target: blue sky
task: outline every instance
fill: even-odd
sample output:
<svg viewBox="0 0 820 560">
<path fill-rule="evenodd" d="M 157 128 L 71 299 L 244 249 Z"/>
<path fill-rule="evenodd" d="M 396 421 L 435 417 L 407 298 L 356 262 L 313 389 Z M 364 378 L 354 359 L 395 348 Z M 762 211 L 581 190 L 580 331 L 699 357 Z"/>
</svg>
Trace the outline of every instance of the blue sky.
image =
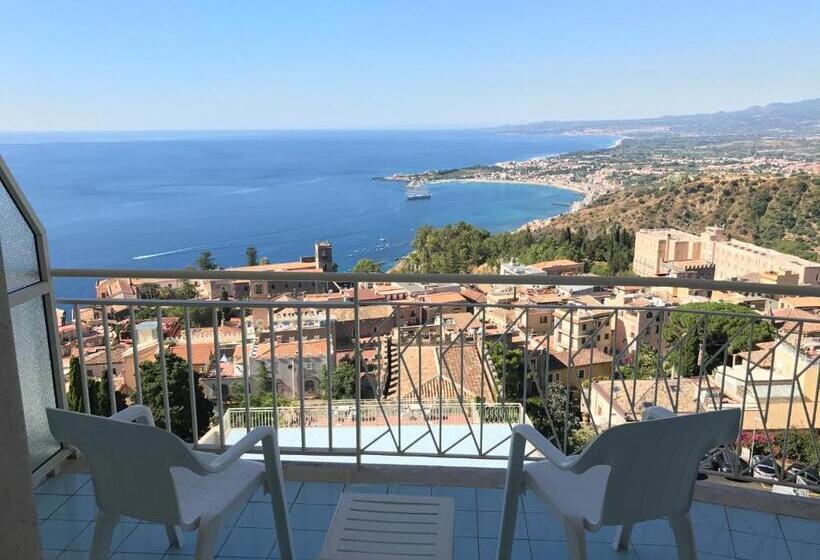
<svg viewBox="0 0 820 560">
<path fill-rule="evenodd" d="M 0 130 L 220 129 L 434 127 L 474 126 L 542 120 L 638 117 L 734 109 L 777 101 L 792 101 L 820 96 L 820 1 L 609 1 L 595 2 L 407 1 L 177 2 L 162 1 L 0 2 Z"/>
</svg>

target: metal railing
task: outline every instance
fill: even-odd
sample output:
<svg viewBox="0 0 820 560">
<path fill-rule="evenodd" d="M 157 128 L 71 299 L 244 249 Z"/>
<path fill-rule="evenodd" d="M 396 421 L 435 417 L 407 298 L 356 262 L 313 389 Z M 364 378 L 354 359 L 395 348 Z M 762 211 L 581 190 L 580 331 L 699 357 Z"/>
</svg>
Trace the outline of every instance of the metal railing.
<svg viewBox="0 0 820 560">
<path fill-rule="evenodd" d="M 578 452 L 595 434 L 617 424 L 639 420 L 644 407 L 657 404 L 683 414 L 740 407 L 742 435 L 732 446 L 714 450 L 702 460 L 702 471 L 737 479 L 819 491 L 817 409 L 820 386 L 820 318 L 681 306 L 576 303 L 537 305 L 521 297 L 513 303 L 431 303 L 417 300 L 363 301 L 358 296 L 360 283 L 389 282 L 531 285 L 590 285 L 591 277 L 344 274 L 323 274 L 320 281 L 350 290 L 348 299 L 306 300 L 294 294 L 287 300 L 59 299 L 56 304 L 71 312 L 76 338 L 65 343 L 69 354 L 76 354 L 74 370 L 66 369 L 67 404 L 88 413 L 104 413 L 133 402 L 152 406 L 158 424 L 204 449 L 224 449 L 251 428 L 266 424 L 278 429 L 284 454 L 345 455 L 360 461 L 364 455 L 504 459 L 513 424 L 529 422 L 566 453 Z M 54 276 L 244 280 L 317 282 L 316 274 L 207 271 L 54 270 Z M 629 278 L 628 285 L 769 293 L 773 296 L 820 294 L 818 288 L 656 278 Z M 624 279 L 593 278 L 602 290 L 623 285 Z M 102 348 L 84 343 L 102 334 Z"/>
</svg>

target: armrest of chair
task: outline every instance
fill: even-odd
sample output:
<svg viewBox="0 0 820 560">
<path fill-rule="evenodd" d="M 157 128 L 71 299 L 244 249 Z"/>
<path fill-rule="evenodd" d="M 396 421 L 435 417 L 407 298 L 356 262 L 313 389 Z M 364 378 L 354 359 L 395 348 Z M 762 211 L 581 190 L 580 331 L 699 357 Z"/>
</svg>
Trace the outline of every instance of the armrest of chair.
<svg viewBox="0 0 820 560">
<path fill-rule="evenodd" d="M 225 453 L 218 455 L 215 459 L 208 463 L 203 463 L 204 468 L 212 473 L 217 473 L 224 470 L 237 461 L 246 453 L 250 451 L 260 442 L 264 442 L 265 438 L 270 437 L 272 442 L 276 442 L 273 429 L 269 427 L 257 427 L 252 430 L 236 443 L 231 446 Z M 267 463 L 268 458 L 266 449 L 265 458 Z M 278 452 L 276 458 L 278 461 Z"/>
<path fill-rule="evenodd" d="M 642 421 L 652 420 L 673 417 L 677 415 L 673 412 L 663 407 L 658 406 L 654 406 L 645 408 L 642 415 Z"/>
<path fill-rule="evenodd" d="M 136 421 L 137 422 L 146 424 L 150 426 L 155 426 L 153 415 L 151 411 L 147 406 L 141 405 L 132 405 L 110 416 L 110 419 L 119 421 L 128 422 Z"/>
<path fill-rule="evenodd" d="M 520 424 L 513 427 L 513 437 L 522 437 L 554 464 L 560 468 L 565 469 L 570 469 L 577 461 L 579 457 L 567 457 L 554 445 L 531 425 L 524 424 Z"/>
</svg>

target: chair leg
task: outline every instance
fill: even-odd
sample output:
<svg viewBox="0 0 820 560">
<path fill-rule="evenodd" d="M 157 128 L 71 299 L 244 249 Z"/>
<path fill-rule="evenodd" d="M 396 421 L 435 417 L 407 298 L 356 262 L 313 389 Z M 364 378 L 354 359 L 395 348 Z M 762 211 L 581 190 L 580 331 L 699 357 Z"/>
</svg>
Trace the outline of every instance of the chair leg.
<svg viewBox="0 0 820 560">
<path fill-rule="evenodd" d="M 113 533 L 119 522 L 121 516 L 103 511 L 98 511 L 95 522 L 93 538 L 90 556 L 90 560 L 108 560 L 111 552 L 111 546 L 113 537 Z"/>
<path fill-rule="evenodd" d="M 582 520 L 578 518 L 563 517 L 563 521 L 567 542 L 568 553 L 571 560 L 587 560 L 586 552 L 585 529 Z"/>
<path fill-rule="evenodd" d="M 182 532 L 179 528 L 173 525 L 166 525 L 165 528 L 170 547 L 182 548 L 184 542 Z"/>
<path fill-rule="evenodd" d="M 669 522 L 675 536 L 679 560 L 697 560 L 696 548 L 693 528 L 690 516 L 687 513 L 679 516 L 670 517 Z"/>
<path fill-rule="evenodd" d="M 525 439 L 517 433 L 513 433 L 508 464 L 505 487 L 505 492 L 497 551 L 496 560 L 510 560 L 518 511 L 518 506 L 522 484 L 523 458 L 525 447 Z"/>
<path fill-rule="evenodd" d="M 628 547 L 632 529 L 632 525 L 621 525 L 616 530 L 615 537 L 612 543 L 614 550 L 626 550 Z"/>
<path fill-rule="evenodd" d="M 202 519 L 197 530 L 197 539 L 195 553 L 195 560 L 213 560 L 215 555 L 216 545 L 221 527 L 221 517 L 218 516 L 210 519 Z"/>
</svg>

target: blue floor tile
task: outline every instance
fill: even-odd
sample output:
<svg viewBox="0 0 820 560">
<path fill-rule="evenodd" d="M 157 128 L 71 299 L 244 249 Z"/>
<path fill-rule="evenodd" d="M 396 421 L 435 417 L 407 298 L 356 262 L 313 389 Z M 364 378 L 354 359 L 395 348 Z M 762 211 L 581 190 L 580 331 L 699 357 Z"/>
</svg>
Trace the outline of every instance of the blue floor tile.
<svg viewBox="0 0 820 560">
<path fill-rule="evenodd" d="M 613 542 L 618 528 L 614 526 L 605 526 L 596 532 L 586 531 L 586 535 L 585 539 L 587 543 L 605 543 L 609 545 Z"/>
<path fill-rule="evenodd" d="M 388 494 L 407 495 L 432 496 L 432 488 L 428 486 L 400 484 L 393 484 L 389 486 Z"/>
<path fill-rule="evenodd" d="M 521 502 L 525 512 L 538 513 L 547 513 L 551 512 L 548 506 L 531 491 L 521 495 Z"/>
<path fill-rule="evenodd" d="M 285 493 L 287 501 L 290 504 L 294 503 L 303 483 L 296 481 L 285 481 Z M 250 500 L 253 502 L 266 502 L 270 504 L 271 500 L 270 495 L 265 493 L 262 486 L 255 491 Z"/>
<path fill-rule="evenodd" d="M 336 505 L 342 492 L 344 484 L 342 483 L 305 482 L 302 486 L 294 503 L 301 504 Z"/>
<path fill-rule="evenodd" d="M 389 486 L 386 484 L 346 484 L 344 488 L 345 492 L 357 493 L 380 494 L 387 494 Z"/>
<path fill-rule="evenodd" d="M 35 494 L 63 494 L 70 495 L 75 493 L 90 480 L 90 475 L 82 473 L 65 473 L 52 478 L 48 478 L 39 485 L 35 490 Z"/>
<path fill-rule="evenodd" d="M 88 527 L 89 523 L 82 521 L 50 520 L 46 520 L 40 523 L 40 529 L 41 547 L 49 549 L 63 549 L 71 543 L 82 531 Z"/>
<path fill-rule="evenodd" d="M 478 528 L 476 512 L 472 511 L 460 511 L 455 512 L 454 521 L 454 533 L 456 537 L 467 537 L 478 538 Z"/>
<path fill-rule="evenodd" d="M 50 518 L 55 519 L 86 521 L 94 521 L 98 510 L 95 498 L 92 496 L 86 496 L 76 495 L 69 498 L 66 502 L 53 512 Z"/>
<path fill-rule="evenodd" d="M 480 538 L 498 538 L 500 530 L 501 516 L 501 512 L 478 512 L 478 533 Z M 524 515 L 517 515 L 516 520 L 516 524 L 513 539 L 527 539 L 527 528 Z"/>
<path fill-rule="evenodd" d="M 251 558 L 267 558 L 272 552 L 276 539 L 274 531 L 266 529 L 234 527 L 218 552 L 218 556 L 231 556 Z"/>
<path fill-rule="evenodd" d="M 732 531 L 736 531 L 754 534 L 754 535 L 779 538 L 784 538 L 776 515 L 770 513 L 738 508 L 727 508 L 729 526 Z"/>
<path fill-rule="evenodd" d="M 297 560 L 315 560 L 318 556 L 325 538 L 325 532 L 321 531 L 315 531 L 293 530 L 293 543 Z M 269 557 L 277 559 L 280 558 L 278 543 Z"/>
<path fill-rule="evenodd" d="M 791 560 L 817 560 L 820 556 L 820 544 L 815 544 L 796 541 L 788 541 L 787 545 L 791 555 Z"/>
<path fill-rule="evenodd" d="M 747 560 L 762 560 L 785 559 L 789 558 L 789 553 L 784 539 L 774 538 L 746 533 L 732 532 L 732 539 L 736 558 Z"/>
<path fill-rule="evenodd" d="M 249 502 L 236 520 L 235 526 L 243 527 L 264 528 L 273 528 L 274 524 L 273 511 L 270 503 L 260 502 Z"/>
<path fill-rule="evenodd" d="M 779 520 L 782 531 L 786 539 L 808 543 L 816 544 L 820 544 L 820 521 L 811 520 L 780 515 Z"/>
<path fill-rule="evenodd" d="M 141 553 L 129 553 L 117 552 L 112 556 L 111 560 L 161 560 L 165 557 L 161 554 Z"/>
<path fill-rule="evenodd" d="M 432 488 L 432 496 L 441 496 L 452 497 L 455 502 L 455 510 L 476 511 L 476 489 L 469 487 L 438 486 Z"/>
<path fill-rule="evenodd" d="M 476 490 L 477 496 L 477 509 L 480 511 L 502 511 L 504 499 L 504 490 L 495 488 L 480 488 Z M 522 500 L 519 498 L 517 506 L 519 512 L 524 511 L 523 508 Z"/>
<path fill-rule="evenodd" d="M 42 554 L 43 560 L 55 560 L 64 552 L 60 549 L 46 549 L 42 549 Z"/>
<path fill-rule="evenodd" d="M 183 532 L 183 542 L 181 547 L 175 548 L 169 548 L 166 552 L 165 558 L 176 560 L 185 560 L 188 556 L 193 557 L 196 550 L 197 535 L 195 531 Z M 231 530 L 231 527 L 223 525 L 218 536 L 216 547 L 217 552 L 222 545 L 223 545 Z"/>
<path fill-rule="evenodd" d="M 94 495 L 94 486 L 92 480 L 88 480 L 88 482 L 81 487 L 76 493 L 80 495 Z"/>
<path fill-rule="evenodd" d="M 94 523 L 91 523 L 83 532 L 66 547 L 67 550 L 86 551 L 90 551 L 93 538 L 94 528 Z M 119 523 L 114 532 L 112 543 L 112 551 L 117 549 L 137 526 L 137 523 Z"/>
<path fill-rule="evenodd" d="M 524 513 L 528 535 L 530 540 L 565 540 L 565 532 L 561 523 L 556 517 L 549 513 Z"/>
<path fill-rule="evenodd" d="M 715 504 L 700 502 L 693 502 L 690 512 L 690 516 L 694 525 L 704 525 L 722 529 L 728 529 L 727 515 L 726 510 L 723 506 Z"/>
<path fill-rule="evenodd" d="M 496 558 L 498 543 L 497 539 L 485 538 L 479 538 L 479 558 L 482 560 L 495 560 Z M 526 540 L 514 540 L 512 550 L 511 560 L 531 560 L 533 557 L 530 548 L 530 543 Z M 552 560 L 552 556 L 534 556 L 538 559 L 543 558 Z"/>
<path fill-rule="evenodd" d="M 290 518 L 292 529 L 319 531 L 326 531 L 330 524 L 333 514 L 335 511 L 335 506 L 326 505 L 304 504 L 297 503 L 292 506 L 290 513 Z"/>
<path fill-rule="evenodd" d="M 675 542 L 673 533 L 667 520 L 663 519 L 658 519 L 635 524 L 632 529 L 631 542 L 634 544 L 665 546 L 673 545 Z"/>
<path fill-rule="evenodd" d="M 52 557 L 48 556 L 44 556 L 45 559 L 50 558 L 56 558 L 59 560 L 88 560 L 89 556 L 89 551 L 66 550 L 68 551 L 63 551 L 57 556 Z"/>
<path fill-rule="evenodd" d="M 727 556 L 731 557 L 734 553 L 731 534 L 728 531 L 711 527 L 695 525 L 694 527 L 696 550 L 700 553 L 709 553 L 721 556 Z"/>
<path fill-rule="evenodd" d="M 456 537 L 454 541 L 454 560 L 474 560 L 479 557 L 478 538 Z"/>
<path fill-rule="evenodd" d="M 140 523 L 116 549 L 119 552 L 142 553 L 156 554 L 165 553 L 169 546 L 166 530 L 163 525 L 148 523 Z"/>
<path fill-rule="evenodd" d="M 34 500 L 38 519 L 46 519 L 69 498 L 67 495 L 45 494 L 34 494 Z"/>
</svg>

